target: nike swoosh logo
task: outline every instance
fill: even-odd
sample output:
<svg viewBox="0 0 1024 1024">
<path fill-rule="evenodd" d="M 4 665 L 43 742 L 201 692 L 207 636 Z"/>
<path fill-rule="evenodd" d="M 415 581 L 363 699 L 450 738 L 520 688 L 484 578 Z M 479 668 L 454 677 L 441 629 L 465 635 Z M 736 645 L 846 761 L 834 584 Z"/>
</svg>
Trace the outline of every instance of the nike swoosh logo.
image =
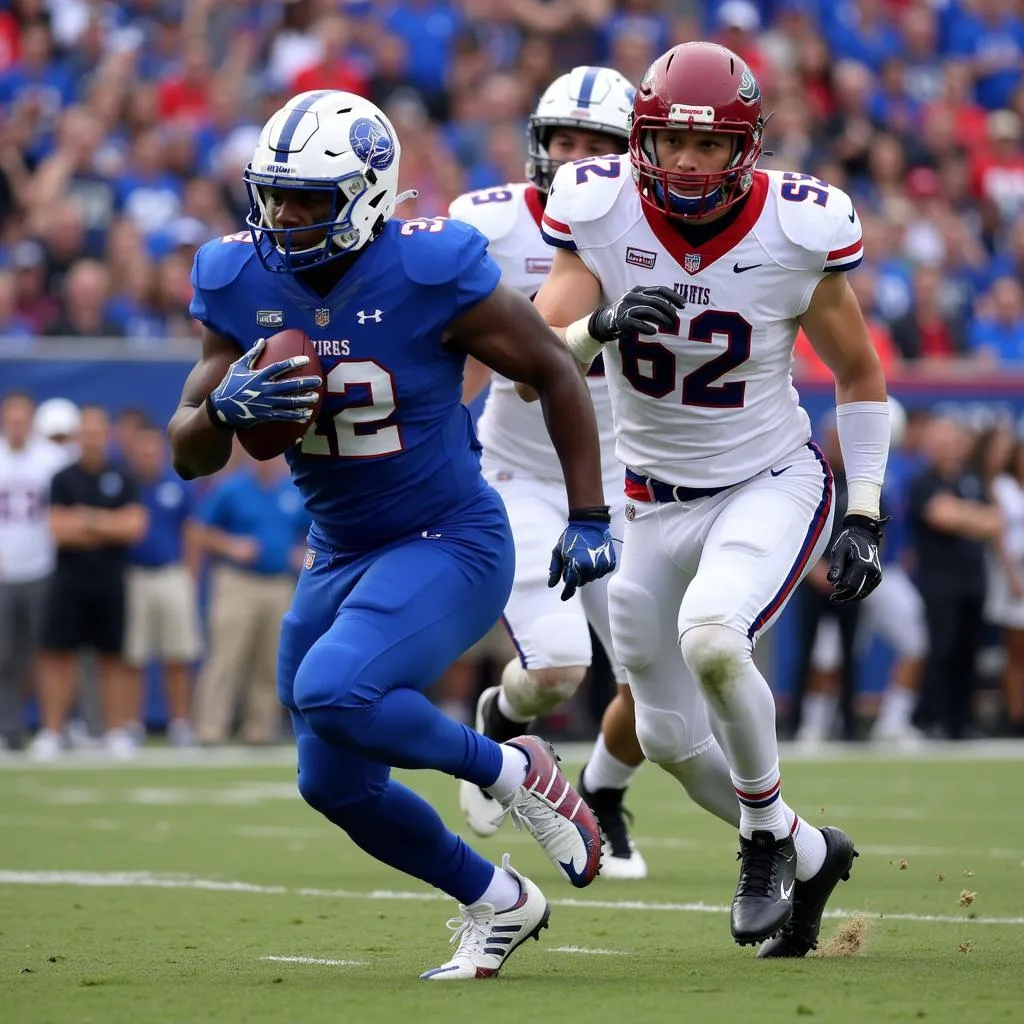
<svg viewBox="0 0 1024 1024">
<path fill-rule="evenodd" d="M 785 473 L 788 469 L 792 468 L 792 464 L 777 470 L 773 469 L 770 469 L 770 473 L 772 477 L 777 477 Z"/>
<path fill-rule="evenodd" d="M 856 214 L 855 209 L 851 199 L 851 211 L 849 215 L 849 220 L 851 224 L 855 222 Z"/>
<path fill-rule="evenodd" d="M 784 885 L 781 886 L 781 899 L 784 901 L 790 901 L 795 884 L 796 883 L 791 883 L 788 893 Z"/>
<path fill-rule="evenodd" d="M 580 887 L 579 883 L 584 878 L 583 874 L 579 872 L 571 861 L 560 861 L 559 865 L 563 870 L 569 879 L 575 886 Z"/>
<path fill-rule="evenodd" d="M 737 274 L 743 273 L 749 270 L 763 266 L 763 264 L 755 264 L 742 267 L 737 263 L 734 263 L 733 272 Z"/>
</svg>

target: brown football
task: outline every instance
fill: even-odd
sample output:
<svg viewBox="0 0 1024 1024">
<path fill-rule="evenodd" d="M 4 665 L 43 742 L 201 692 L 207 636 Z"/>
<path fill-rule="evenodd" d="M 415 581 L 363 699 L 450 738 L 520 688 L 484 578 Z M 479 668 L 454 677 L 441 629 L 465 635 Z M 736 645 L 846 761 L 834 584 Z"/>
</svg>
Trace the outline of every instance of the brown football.
<svg viewBox="0 0 1024 1024">
<path fill-rule="evenodd" d="M 315 421 L 322 407 L 326 386 L 323 382 L 318 390 L 319 396 L 310 421 L 267 421 L 239 431 L 237 436 L 241 444 L 250 455 L 260 461 L 266 461 L 282 454 L 302 437 L 309 428 L 309 423 Z M 280 376 L 280 380 L 315 375 L 323 377 L 319 356 L 307 335 L 299 329 L 286 329 L 267 338 L 265 347 L 254 365 L 259 368 L 275 362 L 302 355 L 309 356 L 309 363 L 291 370 Z"/>
</svg>

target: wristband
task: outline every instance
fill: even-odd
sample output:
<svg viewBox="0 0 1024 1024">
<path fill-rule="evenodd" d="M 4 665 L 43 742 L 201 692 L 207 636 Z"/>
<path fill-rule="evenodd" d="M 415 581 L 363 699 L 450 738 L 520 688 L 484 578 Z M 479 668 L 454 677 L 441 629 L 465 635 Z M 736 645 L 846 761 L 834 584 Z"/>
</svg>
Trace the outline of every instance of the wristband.
<svg viewBox="0 0 1024 1024">
<path fill-rule="evenodd" d="M 603 348 L 603 343 L 593 338 L 589 331 L 590 313 L 567 326 L 565 330 L 565 342 L 579 363 L 588 368 Z"/>
<path fill-rule="evenodd" d="M 221 419 L 212 401 L 212 394 L 206 397 L 204 404 L 208 417 L 215 428 L 224 432 L 232 432 L 232 427 Z"/>
<path fill-rule="evenodd" d="M 610 524 L 610 507 L 606 505 L 602 506 L 569 509 L 568 521 L 592 521 Z"/>
</svg>

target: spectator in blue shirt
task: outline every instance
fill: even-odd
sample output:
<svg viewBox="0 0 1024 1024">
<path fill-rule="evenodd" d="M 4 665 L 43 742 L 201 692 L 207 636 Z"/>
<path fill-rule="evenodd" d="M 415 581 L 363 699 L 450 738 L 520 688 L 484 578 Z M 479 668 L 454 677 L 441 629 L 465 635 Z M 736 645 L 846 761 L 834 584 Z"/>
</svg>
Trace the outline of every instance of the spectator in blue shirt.
<svg viewBox="0 0 1024 1024">
<path fill-rule="evenodd" d="M 989 297 L 989 312 L 978 319 L 973 325 L 970 332 L 970 347 L 978 353 L 985 354 L 1005 363 L 1024 363 L 1024 287 L 1013 277 L 1004 277 L 996 280 Z"/>
<path fill-rule="evenodd" d="M 125 661 L 138 674 L 141 692 L 141 671 L 154 659 L 161 665 L 168 713 L 168 737 L 174 746 L 190 746 L 194 741 L 190 720 L 192 667 L 200 657 L 201 644 L 194 560 L 188 542 L 193 512 L 193 489 L 170 469 L 164 432 L 149 422 L 139 428 L 126 452 L 139 485 L 139 501 L 149 512 L 148 530 L 130 551 L 127 584 L 127 621 L 125 633 Z"/>
<path fill-rule="evenodd" d="M 976 100 L 989 111 L 1009 107 L 1014 92 L 1024 78 L 1024 20 L 1006 8 L 1010 6 L 997 0 L 975 0 L 971 10 L 962 12 L 955 24 L 951 47 L 953 55 L 968 60 L 974 75 Z"/>
<path fill-rule="evenodd" d="M 51 31 L 43 20 L 24 25 L 21 34 L 21 59 L 0 77 L 0 108 L 5 120 L 25 114 L 34 134 L 25 152 L 26 159 L 32 167 L 49 151 L 59 115 L 63 108 L 74 102 L 76 91 L 75 79 L 70 69 L 53 58 Z"/>
<path fill-rule="evenodd" d="M 210 571 L 208 632 L 208 657 L 201 670 L 195 696 L 195 728 L 201 744 L 221 744 L 229 738 L 238 692 L 244 690 L 241 730 L 245 743 L 266 744 L 280 737 L 281 711 L 276 689 L 277 642 L 281 621 L 290 604 L 309 519 L 281 458 L 258 463 L 239 449 L 232 466 L 214 486 L 199 508 L 199 547 L 217 560 Z"/>
</svg>

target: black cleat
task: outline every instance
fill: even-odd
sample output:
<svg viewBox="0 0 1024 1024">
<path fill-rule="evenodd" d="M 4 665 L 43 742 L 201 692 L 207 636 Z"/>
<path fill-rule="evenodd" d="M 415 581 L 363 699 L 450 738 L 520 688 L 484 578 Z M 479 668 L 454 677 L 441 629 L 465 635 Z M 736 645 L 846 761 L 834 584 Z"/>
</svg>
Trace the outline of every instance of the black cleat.
<svg viewBox="0 0 1024 1024">
<path fill-rule="evenodd" d="M 534 722 L 516 722 L 506 717 L 500 710 L 498 700 L 500 685 L 486 689 L 478 701 L 476 717 L 476 730 L 496 742 L 503 743 L 529 733 Z"/>
<path fill-rule="evenodd" d="M 616 879 L 642 879 L 647 877 L 647 865 L 629 835 L 627 820 L 632 821 L 632 815 L 623 805 L 625 790 L 606 788 L 593 791 L 588 790 L 584 784 L 585 766 L 577 786 L 577 791 L 595 815 L 602 834 L 602 877 Z"/>
<path fill-rule="evenodd" d="M 854 859 L 858 856 L 851 837 L 839 829 L 825 826 L 821 830 L 826 842 L 826 857 L 821 869 L 809 880 L 796 882 L 793 898 L 793 913 L 787 925 L 774 937 L 762 945 L 757 954 L 758 958 L 780 957 L 793 958 L 803 957 L 817 947 L 822 915 L 828 900 L 838 883 L 849 879 Z"/>
<path fill-rule="evenodd" d="M 475 720 L 476 731 L 500 743 L 517 738 L 528 732 L 531 723 L 518 723 L 512 721 L 502 714 L 498 706 L 499 685 L 485 689 L 478 699 Z M 502 806 L 482 789 L 467 781 L 461 781 L 459 788 L 459 800 L 468 825 L 478 835 L 485 837 L 495 835 L 499 827 L 493 823 L 501 813 Z"/>
<path fill-rule="evenodd" d="M 796 848 L 792 838 L 777 839 L 770 831 L 754 831 L 750 839 L 741 838 L 738 858 L 741 862 L 740 875 L 731 913 L 731 928 L 734 939 L 740 945 L 756 944 L 775 935 L 788 923 L 792 915 L 796 865 Z"/>
</svg>

